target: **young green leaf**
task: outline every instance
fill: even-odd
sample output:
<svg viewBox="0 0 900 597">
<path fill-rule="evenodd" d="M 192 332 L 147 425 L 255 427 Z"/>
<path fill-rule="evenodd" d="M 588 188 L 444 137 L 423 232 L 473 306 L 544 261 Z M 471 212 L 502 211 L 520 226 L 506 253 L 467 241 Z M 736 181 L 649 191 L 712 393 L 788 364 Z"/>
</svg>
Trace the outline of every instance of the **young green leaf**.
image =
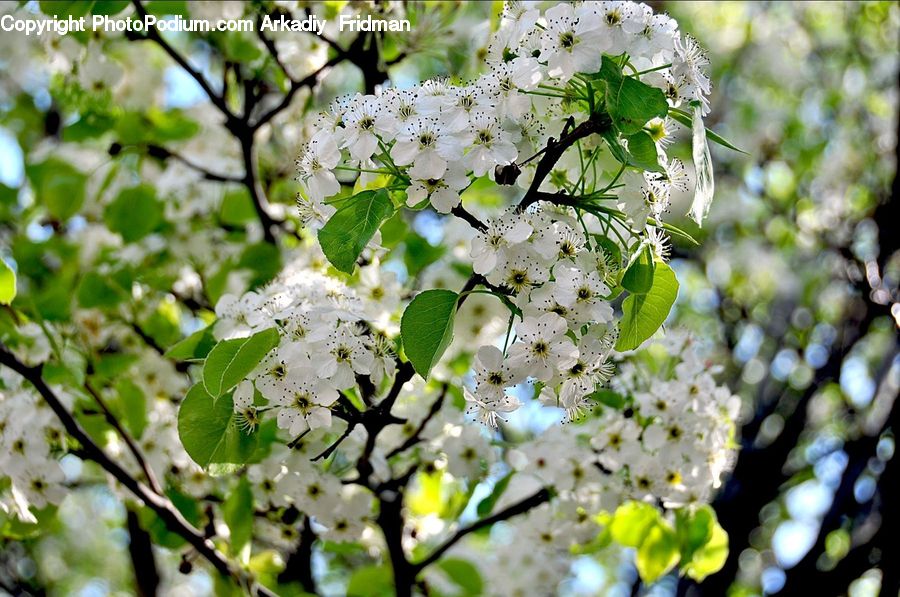
<svg viewBox="0 0 900 597">
<path fill-rule="evenodd" d="M 413 299 L 404 311 L 401 321 L 401 337 L 406 355 L 419 375 L 426 379 L 433 368 L 453 339 L 453 327 L 459 295 L 452 291 L 440 289 L 423 291 Z"/>
<path fill-rule="evenodd" d="M 95 272 L 87 272 L 79 283 L 76 294 L 79 305 L 85 308 L 109 308 L 117 305 L 128 298 L 124 289 L 120 286 L 109 276 L 99 274 Z"/>
<path fill-rule="evenodd" d="M 205 389 L 213 398 L 217 398 L 234 387 L 247 376 L 278 343 L 279 337 L 277 330 L 270 328 L 245 338 L 239 338 L 221 341 L 209 352 L 203 367 L 202 376 Z"/>
<path fill-rule="evenodd" d="M 67 162 L 57 158 L 52 157 L 43 162 L 26 167 L 26 172 L 32 183 L 36 199 L 45 205 L 50 215 L 58 220 L 63 221 L 67 220 L 81 209 L 85 198 L 85 186 L 87 179 L 86 175 Z"/>
<path fill-rule="evenodd" d="M 689 576 L 699 582 L 716 572 L 724 565 L 728 554 L 728 535 L 719 524 L 714 510 L 709 505 L 702 505 L 693 512 L 686 509 L 676 510 L 676 531 L 680 545 L 681 559 L 680 568 Z"/>
<path fill-rule="evenodd" d="M 658 523 L 660 518 L 659 511 L 653 506 L 644 502 L 630 501 L 617 508 L 609 525 L 612 539 L 619 544 L 626 547 L 638 547 L 647 535 L 650 529 Z"/>
<path fill-rule="evenodd" d="M 451 581 L 461 588 L 463 595 L 482 595 L 484 592 L 484 584 L 480 573 L 477 567 L 467 560 L 460 558 L 450 557 L 448 558 L 443 558 L 438 562 L 438 567 L 444 571 Z"/>
<path fill-rule="evenodd" d="M 667 264 L 657 261 L 653 275 L 653 283 L 646 294 L 631 294 L 623 302 L 623 317 L 619 325 L 620 334 L 615 348 L 619 351 L 633 350 L 654 334 L 664 322 L 677 296 L 679 285 L 673 270 Z"/>
<path fill-rule="evenodd" d="M 17 293 L 17 283 L 15 273 L 10 266 L 0 257 L 0 304 L 7 305 L 11 304 Z"/>
<path fill-rule="evenodd" d="M 484 518 L 490 514 L 498 501 L 502 496 L 511 481 L 512 473 L 509 473 L 496 482 L 490 494 L 481 500 L 478 504 L 476 510 L 478 516 Z"/>
<path fill-rule="evenodd" d="M 717 522 L 713 525 L 711 536 L 704 546 L 694 552 L 690 561 L 682 565 L 684 572 L 691 578 L 700 582 L 710 575 L 720 570 L 726 562 L 729 550 L 728 534 Z"/>
<path fill-rule="evenodd" d="M 628 151 L 632 157 L 633 165 L 648 171 L 657 172 L 663 172 L 663 168 L 659 164 L 657 148 L 655 143 L 648 133 L 642 130 L 625 138 L 628 140 Z"/>
<path fill-rule="evenodd" d="M 395 594 L 396 589 L 391 568 L 386 565 L 369 565 L 355 568 L 350 577 L 346 592 L 348 596 L 357 597 L 382 597 Z"/>
<path fill-rule="evenodd" d="M 164 357 L 175 360 L 184 361 L 205 359 L 216 344 L 212 331 L 212 324 L 195 332 L 173 345 L 165 352 Z"/>
<path fill-rule="evenodd" d="M 106 207 L 103 217 L 105 222 L 111 231 L 118 232 L 126 242 L 133 242 L 143 238 L 156 229 L 163 220 L 163 205 L 156 199 L 154 189 L 148 185 L 140 185 L 135 187 L 122 190 L 117 196 L 115 200 Z"/>
<path fill-rule="evenodd" d="M 654 278 L 655 264 L 652 250 L 649 245 L 643 249 L 635 260 L 625 272 L 621 281 L 621 285 L 627 290 L 633 294 L 644 294 L 648 292 L 653 284 Z"/>
<path fill-rule="evenodd" d="M 616 127 L 624 135 L 631 135 L 639 132 L 648 121 L 657 117 L 665 117 L 668 110 L 668 104 L 662 90 L 645 84 L 633 77 L 625 76 L 617 63 L 607 56 L 603 56 L 600 70 L 594 77 L 606 82 L 606 108 Z"/>
<path fill-rule="evenodd" d="M 178 416 L 178 433 L 185 450 L 196 463 L 205 468 L 217 463 L 243 464 L 251 458 L 257 446 L 258 440 L 258 431 L 248 433 L 239 428 L 234 414 L 232 395 L 227 394 L 216 399 L 206 391 L 202 383 L 197 383 L 189 390 L 180 406 Z"/>
<path fill-rule="evenodd" d="M 393 214 L 393 205 L 386 189 L 364 191 L 347 200 L 343 206 L 335 212 L 329 220 L 318 232 L 318 240 L 325 255 L 335 268 L 346 273 L 352 273 L 358 257 L 383 222 Z"/>
<path fill-rule="evenodd" d="M 230 531 L 230 549 L 233 554 L 238 554 L 249 542 L 252 536 L 254 517 L 254 503 L 252 490 L 246 476 L 242 476 L 238 482 L 236 487 L 229 493 L 222 505 L 223 518 Z"/>
<path fill-rule="evenodd" d="M 679 547 L 675 532 L 669 523 L 660 517 L 653 526 L 649 528 L 647 533 L 637 550 L 636 559 L 636 567 L 642 581 L 646 584 L 651 584 L 675 567 L 680 557 Z"/>
</svg>

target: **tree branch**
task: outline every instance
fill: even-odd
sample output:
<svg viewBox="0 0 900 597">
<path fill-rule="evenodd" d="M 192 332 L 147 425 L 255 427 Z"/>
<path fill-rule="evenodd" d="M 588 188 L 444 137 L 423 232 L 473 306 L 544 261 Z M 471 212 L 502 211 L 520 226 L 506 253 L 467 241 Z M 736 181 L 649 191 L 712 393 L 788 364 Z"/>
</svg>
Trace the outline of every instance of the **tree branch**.
<svg viewBox="0 0 900 597">
<path fill-rule="evenodd" d="M 282 111 L 289 106 L 295 94 L 304 87 L 312 87 L 317 81 L 319 77 L 323 72 L 341 61 L 341 57 L 333 57 L 312 73 L 300 80 L 292 80 L 290 87 L 280 102 L 274 107 L 264 114 L 254 123 L 249 127 L 251 131 L 256 131 L 271 120 Z"/>
<path fill-rule="evenodd" d="M 482 519 L 468 526 L 461 528 L 449 539 L 433 551 L 430 555 L 420 562 L 411 564 L 416 574 L 426 567 L 439 559 L 448 550 L 467 535 L 474 532 L 526 512 L 550 500 L 550 492 L 546 489 L 542 489 L 529 497 L 495 514 Z"/>
<path fill-rule="evenodd" d="M 137 514 L 132 508 L 127 508 L 127 526 L 130 538 L 129 545 L 129 553 L 134 571 L 136 592 L 139 597 L 155 597 L 160 583 L 160 578 L 153 553 L 151 539 L 148 533 L 141 526 Z"/>
<path fill-rule="evenodd" d="M 173 48 L 160 34 L 155 26 L 148 29 L 145 37 L 137 39 L 148 39 L 153 41 L 158 45 L 187 73 L 194 79 L 207 95 L 212 102 L 226 118 L 226 125 L 229 129 L 239 121 L 229 108 L 222 94 L 217 94 L 203 75 L 189 64 L 186 59 Z M 148 15 L 140 0 L 131 0 L 138 15 L 143 19 Z"/>
<path fill-rule="evenodd" d="M 0 364 L 4 365 L 17 373 L 34 386 L 62 423 L 67 433 L 82 446 L 81 452 L 82 456 L 98 464 L 163 520 L 169 529 L 182 537 L 205 559 L 219 572 L 234 579 L 239 584 L 247 583 L 256 586 L 255 594 L 268 597 L 274 595 L 264 587 L 256 585 L 254 580 L 245 572 L 230 562 L 199 530 L 192 526 L 166 497 L 159 495 L 127 472 L 124 468 L 111 458 L 95 443 L 42 378 L 42 366 L 28 366 L 20 361 L 0 342 Z"/>
<path fill-rule="evenodd" d="M 471 227 L 480 232 L 484 232 L 487 228 L 487 226 L 472 214 L 465 209 L 460 202 L 460 204 L 451 209 L 451 214 L 467 222 Z"/>
<path fill-rule="evenodd" d="M 421 434 L 428 423 L 440 410 L 444 402 L 448 388 L 448 384 L 444 383 L 441 391 L 438 397 L 432 404 L 426 416 L 414 431 L 412 435 L 400 445 L 387 454 L 386 458 L 390 459 L 392 457 L 417 444 L 421 439 Z"/>
<path fill-rule="evenodd" d="M 151 489 L 158 495 L 163 495 L 163 490 L 151 468 L 144 458 L 143 455 L 128 432 L 123 428 L 119 420 L 114 415 L 100 395 L 90 384 L 87 380 L 83 385 L 86 390 L 94 399 L 104 414 L 106 419 L 123 440 L 134 458 L 140 467 Z"/>
<path fill-rule="evenodd" d="M 296 548 L 289 556 L 285 564 L 285 568 L 278 577 L 279 583 L 299 582 L 305 592 L 313 595 L 317 594 L 316 584 L 312 572 L 312 566 L 313 544 L 316 539 L 316 535 L 311 526 L 309 517 L 305 515 L 298 543 Z"/>
<path fill-rule="evenodd" d="M 602 133 L 612 125 L 608 115 L 601 114 L 593 116 L 570 131 L 568 122 L 559 141 L 550 138 L 538 163 L 531 184 L 517 207 L 517 211 L 521 212 L 541 198 L 538 190 L 566 150 L 579 140 L 595 133 Z"/>
<path fill-rule="evenodd" d="M 211 171 L 203 166 L 195 163 L 178 153 L 161 146 L 153 144 L 122 146 L 114 145 L 109 152 L 114 153 L 118 153 L 114 150 L 118 147 L 123 148 L 132 147 L 145 149 L 148 155 L 163 160 L 170 158 L 177 160 L 191 169 L 203 175 L 206 180 L 217 182 L 223 182 L 240 183 L 244 181 L 244 176 L 235 176 L 216 173 Z"/>
</svg>

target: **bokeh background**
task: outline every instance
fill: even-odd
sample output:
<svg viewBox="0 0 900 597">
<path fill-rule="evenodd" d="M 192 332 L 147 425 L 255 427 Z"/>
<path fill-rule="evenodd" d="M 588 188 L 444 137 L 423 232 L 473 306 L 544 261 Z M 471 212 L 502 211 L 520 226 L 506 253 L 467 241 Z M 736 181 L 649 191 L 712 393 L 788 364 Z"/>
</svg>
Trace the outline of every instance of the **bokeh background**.
<svg viewBox="0 0 900 597">
<path fill-rule="evenodd" d="M 685 218 L 688 202 L 674 204 L 670 221 L 700 238 L 699 248 L 675 243 L 672 261 L 683 287 L 668 327 L 685 326 L 713 343 L 724 370 L 719 378 L 744 399 L 740 456 L 714 504 L 732 545 L 726 568 L 700 585 L 668 578 L 645 592 L 651 595 L 850 595 L 898 594 L 899 464 L 895 456 L 900 380 L 900 254 L 896 192 L 900 7 L 897 2 L 652 2 L 654 9 L 667 11 L 710 52 L 714 90 L 707 125 L 745 151 L 743 155 L 715 145 L 716 199 L 702 230 Z M 119 36 L 91 40 L 87 54 L 73 47 L 66 65 L 68 37 L 25 38 L 0 33 L 0 253 L 15 260 L 21 274 L 50 311 L 70 294 L 80 264 L 71 262 L 69 238 L 102 216 L 90 203 L 109 173 L 109 163 L 129 144 L 178 146 L 180 154 L 217 172 L 240 171 L 240 148 L 224 136 L 202 89 L 163 53 Z M 300 139 L 299 115 L 343 93 L 370 90 L 385 73 L 399 86 L 434 76 L 467 77 L 477 72 L 498 3 L 409 3 L 419 22 L 414 33 L 379 46 L 380 60 L 366 66 L 343 60 L 328 72 L 314 93 L 301 91 L 258 148 L 270 217 L 295 230 L 293 160 Z M 61 507 L 51 532 L 35 539 L 6 519 L 0 546 L 0 593 L 100 596 L 133 594 L 132 538 L 141 528 L 103 484 L 86 480 Z M 220 295 L 232 276 L 270 276 L 279 256 L 235 252 L 262 231 L 238 198 L 224 199 L 222 187 L 185 170 L 180 177 L 169 169 L 153 183 L 160 188 L 190 186 L 193 201 L 167 207 L 168 217 L 188 220 L 179 249 L 199 264 L 227 261 L 234 267 L 204 282 Z M 573 558 L 573 574 L 559 592 L 574 595 L 627 595 L 636 579 L 626 557 Z M 73 218 L 59 218 L 34 202 L 35 189 L 67 169 L 48 155 L 92 174 L 83 182 L 85 208 Z M 181 33 L 169 39 L 214 78 L 224 62 L 251 59 L 259 49 L 255 39 L 230 36 L 219 44 Z M 330 48 L 315 37 L 294 34 L 276 38 L 287 68 L 302 77 L 326 60 Z M 213 591 L 204 574 L 179 575 L 177 554 L 159 550 L 167 593 L 191 595 Z M 229 16 L 244 9 L 238 4 L 199 3 L 190 10 Z M 186 12 L 183 2 L 156 3 L 161 13 Z M 35 3 L 8 3 L 0 11 L 39 11 Z M 150 333 L 165 345 L 166 325 L 160 320 Z M 415 225 L 425 239 L 434 229 L 425 218 Z M 223 236 L 203 235 L 223 223 L 233 231 Z M 199 134 L 182 135 L 186 126 L 200 126 Z M 675 149 L 689 162 L 689 146 Z"/>
</svg>

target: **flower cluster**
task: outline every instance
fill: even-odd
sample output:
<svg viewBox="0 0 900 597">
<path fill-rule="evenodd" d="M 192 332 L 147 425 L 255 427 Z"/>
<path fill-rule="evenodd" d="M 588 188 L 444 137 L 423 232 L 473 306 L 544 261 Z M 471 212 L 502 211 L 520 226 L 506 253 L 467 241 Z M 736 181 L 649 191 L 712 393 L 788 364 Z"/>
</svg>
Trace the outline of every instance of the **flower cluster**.
<svg viewBox="0 0 900 597">
<path fill-rule="evenodd" d="M 466 398 L 483 422 L 496 427 L 498 414 L 510 412 L 519 407 L 519 401 L 507 393 L 506 389 L 530 378 L 543 384 L 542 401 L 564 407 L 569 421 L 580 415 L 590 393 L 609 380 L 612 370 L 609 359 L 616 337 L 613 310 L 607 299 L 612 294 L 606 280 L 620 265 L 599 246 L 592 247 L 586 235 L 590 228 L 586 221 L 583 233 L 574 219 L 563 212 L 532 211 L 525 213 L 511 212 L 488 222 L 487 229 L 473 240 L 471 253 L 476 274 L 485 275 L 490 283 L 509 292 L 521 311 L 521 319 L 515 326 L 515 339 L 504 352 L 493 346 L 482 347 L 477 354 L 475 364 L 475 392 L 466 391 Z"/>
<path fill-rule="evenodd" d="M 224 295 L 215 306 L 218 319 L 214 333 L 220 338 L 242 337 L 269 328 L 277 328 L 281 341 L 238 387 L 234 395 L 234 405 L 246 426 L 256 427 L 260 406 L 255 399 L 257 391 L 271 410 L 275 411 L 279 427 L 295 436 L 310 429 L 331 427 L 331 408 L 339 396 L 339 391 L 355 387 L 360 376 L 366 378 L 376 387 L 394 375 L 396 364 L 392 343 L 385 334 L 391 313 L 396 310 L 399 285 L 392 274 L 380 271 L 378 262 L 363 269 L 361 295 L 336 279 L 299 267 L 286 270 L 274 281 L 258 291 L 250 291 L 240 296 Z"/>
<path fill-rule="evenodd" d="M 709 63 L 703 51 L 692 38 L 679 35 L 676 22 L 665 15 L 653 14 L 648 6 L 631 2 L 610 1 L 555 5 L 544 13 L 524 2 L 508 2 L 500 28 L 491 39 L 487 60 L 490 70 L 468 85 L 456 86 L 437 79 L 409 89 L 388 88 L 379 94 L 338 98 L 316 121 L 315 133 L 298 158 L 299 178 L 306 192 L 304 211 L 321 211 L 324 200 L 340 192 L 337 169 L 400 174 L 408 183 L 407 195 L 409 206 L 422 205 L 427 197 L 438 212 L 447 213 L 460 203 L 460 194 L 476 177 L 493 176 L 495 167 L 511 164 L 534 153 L 545 144 L 547 131 L 577 109 L 561 91 L 569 84 L 579 85 L 581 73 L 597 73 L 603 56 L 626 56 L 634 72 L 646 72 L 641 81 L 663 90 L 672 107 L 699 102 L 706 112 L 710 82 L 703 70 Z M 655 174 L 636 187 L 657 210 L 667 191 L 658 183 L 680 178 L 680 163 L 670 162 L 662 154 L 663 174 Z M 659 120 L 651 126 L 661 151 L 666 144 L 667 124 Z M 546 182 L 548 189 L 574 184 L 577 179 Z"/>
<path fill-rule="evenodd" d="M 615 407 L 604 406 L 599 415 L 567 429 L 559 427 L 550 428 L 532 443 L 513 453 L 509 462 L 518 469 L 536 476 L 546 485 L 584 495 L 583 500 L 602 500 L 602 509 L 613 509 L 625 500 L 647 501 L 673 507 L 706 502 L 733 460 L 735 449 L 733 437 L 740 401 L 727 387 L 717 385 L 712 376 L 713 370 L 701 357 L 695 341 L 683 334 L 671 333 L 667 338 L 649 343 L 640 353 L 643 358 L 662 359 L 659 371 L 672 373 L 646 376 L 646 367 L 640 367 L 641 375 L 635 375 L 638 366 L 633 358 L 623 363 L 612 385 L 616 391 L 609 394 L 622 402 Z M 564 454 L 563 459 L 548 460 L 546 454 Z"/>
<path fill-rule="evenodd" d="M 660 224 L 673 192 L 687 188 L 682 162 L 665 156 L 672 129 L 667 119 L 652 119 L 645 128 L 658 167 L 634 170 L 617 161 L 614 142 L 608 146 L 595 136 L 566 148 L 536 183 L 538 158 L 554 141 L 545 134 L 569 118 L 573 122 L 592 118 L 593 90 L 590 77 L 610 55 L 622 58 L 643 83 L 663 90 L 669 105 L 705 104 L 710 87 L 702 68 L 708 63 L 694 40 L 680 36 L 675 21 L 634 2 L 586 2 L 576 5 L 560 4 L 542 13 L 530 3 L 510 2 L 505 9 L 501 26 L 491 39 L 487 59 L 489 71 L 468 85 L 456 86 L 437 79 L 409 89 L 386 88 L 379 94 L 339 98 L 315 122 L 315 132 L 298 159 L 299 178 L 306 195 L 299 200 L 302 219 L 313 227 L 323 224 L 336 210 L 328 199 L 339 193 L 342 173 L 356 172 L 364 185 L 380 174 L 396 180 L 410 208 L 430 206 L 443 215 L 461 209 L 461 194 L 477 179 L 485 176 L 510 185 L 500 174 L 505 165 L 512 168 L 514 180 L 531 194 L 544 193 L 480 225 L 469 252 L 475 274 L 484 276 L 492 289 L 514 303 L 519 319 L 512 344 L 508 333 L 502 350 L 490 344 L 476 351 L 474 389 L 465 396 L 480 419 L 490 425 L 520 405 L 507 389 L 529 379 L 542 383 L 541 401 L 564 408 L 570 421 L 588 405 L 587 397 L 613 374 L 609 360 L 617 335 L 611 300 L 618 273 L 647 245 L 660 260 L 669 252 Z M 553 196 L 579 197 L 579 208 L 553 206 Z"/>
<path fill-rule="evenodd" d="M 34 392 L 24 386 L 24 379 L 4 368 L 0 373 L 0 477 L 9 477 L 11 484 L 9 494 L 0 499 L 0 511 L 14 514 L 23 521 L 32 522 L 36 520 L 29 507 L 41 509 L 52 504 L 58 504 L 66 494 L 65 475 L 56 455 L 65 449 L 65 434 L 55 415 Z"/>
</svg>

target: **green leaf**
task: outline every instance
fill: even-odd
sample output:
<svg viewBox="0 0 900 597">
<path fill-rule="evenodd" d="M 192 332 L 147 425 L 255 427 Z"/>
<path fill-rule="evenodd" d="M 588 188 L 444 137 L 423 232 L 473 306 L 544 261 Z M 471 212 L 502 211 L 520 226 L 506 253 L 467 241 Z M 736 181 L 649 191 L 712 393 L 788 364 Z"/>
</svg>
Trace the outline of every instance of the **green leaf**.
<svg viewBox="0 0 900 597">
<path fill-rule="evenodd" d="M 623 316 L 619 328 L 620 334 L 615 348 L 618 352 L 635 349 L 656 332 L 666 319 L 677 296 L 679 285 L 674 272 L 668 265 L 662 262 L 656 262 L 652 286 L 646 294 L 631 294 L 623 302 Z"/>
<path fill-rule="evenodd" d="M 393 597 L 395 593 L 392 570 L 388 567 L 383 565 L 368 565 L 356 569 L 351 575 L 347 590 L 347 597 Z"/>
<path fill-rule="evenodd" d="M 364 191 L 347 200 L 318 232 L 318 237 L 322 250 L 331 263 L 339 270 L 348 273 L 352 273 L 357 259 L 380 226 L 382 222 L 393 214 L 393 205 L 386 189 Z"/>
<path fill-rule="evenodd" d="M 479 502 L 476 510 L 479 517 L 484 518 L 490 514 L 498 501 L 505 491 L 509 484 L 513 473 L 509 473 L 497 481 L 490 494 Z"/>
<path fill-rule="evenodd" d="M 88 14 L 91 10 L 95 2 L 88 0 L 64 0 L 48 1 L 42 0 L 39 4 L 40 10 L 47 15 L 52 16 L 57 16 L 61 19 L 71 16 L 77 18 Z"/>
<path fill-rule="evenodd" d="M 634 160 L 619 140 L 617 133 L 611 129 L 607 129 L 601 132 L 601 135 L 607 143 L 614 158 L 621 163 L 625 165 L 632 165 Z"/>
<path fill-rule="evenodd" d="M 421 236 L 415 233 L 411 233 L 404 239 L 405 250 L 403 256 L 408 275 L 413 278 L 426 267 L 439 259 L 446 251 L 445 247 L 441 245 L 434 246 Z"/>
<path fill-rule="evenodd" d="M 248 191 L 243 187 L 239 187 L 225 192 L 221 205 L 219 218 L 222 223 L 228 225 L 242 225 L 256 220 L 257 216 L 251 199 Z"/>
<path fill-rule="evenodd" d="M 115 384 L 117 395 L 118 405 L 121 412 L 121 418 L 125 426 L 135 439 L 140 439 L 148 423 L 147 404 L 146 396 L 140 387 L 130 377 L 121 377 Z"/>
<path fill-rule="evenodd" d="M 638 547 L 636 557 L 636 566 L 643 583 L 651 584 L 668 572 L 678 563 L 680 555 L 676 533 L 669 523 L 660 518 L 653 526 L 649 528 L 647 534 Z"/>
<path fill-rule="evenodd" d="M 699 582 L 721 569 L 727 559 L 728 551 L 728 535 L 718 523 L 714 510 L 705 504 L 692 513 L 684 514 L 682 510 L 676 511 L 676 530 L 681 547 L 682 554 L 680 567 L 685 574 Z"/>
<path fill-rule="evenodd" d="M 180 407 L 178 415 L 178 433 L 185 450 L 196 463 L 205 468 L 217 463 L 243 464 L 251 458 L 257 446 L 258 440 L 258 432 L 246 433 L 239 428 L 235 420 L 232 397 L 230 393 L 215 399 L 207 392 L 202 383 L 197 383 L 190 389 Z"/>
<path fill-rule="evenodd" d="M 126 8 L 130 3 L 126 0 L 99 0 L 101 1 L 94 2 L 91 10 L 92 14 L 98 14 L 111 16 L 120 12 Z"/>
<path fill-rule="evenodd" d="M 246 476 L 242 476 L 237 485 L 228 495 L 222 505 L 223 518 L 230 531 L 230 548 L 232 554 L 238 554 L 250 541 L 252 536 L 254 517 L 254 503 L 252 490 Z"/>
<path fill-rule="evenodd" d="M 658 117 L 665 117 L 668 111 L 668 104 L 662 90 L 645 84 L 635 78 L 623 75 L 621 67 L 613 60 L 607 56 L 603 56 L 600 70 L 594 77 L 606 82 L 606 108 L 618 130 L 624 135 L 631 135 L 640 131 L 649 120 Z"/>
<path fill-rule="evenodd" d="M 659 511 L 653 506 L 644 502 L 630 501 L 617 508 L 609 525 L 612 539 L 619 544 L 626 547 L 639 547 L 651 528 L 659 523 L 660 517 Z"/>
<path fill-rule="evenodd" d="M 15 271 L 0 257 L 0 304 L 7 305 L 11 304 L 17 293 L 17 283 Z"/>
<path fill-rule="evenodd" d="M 45 205 L 50 215 L 60 221 L 65 221 L 79 211 L 84 202 L 86 176 L 67 162 L 52 157 L 39 164 L 26 167 L 26 171 L 34 189 L 36 200 Z"/>
<path fill-rule="evenodd" d="M 632 157 L 633 161 L 633 165 L 648 171 L 659 172 L 663 172 L 663 168 L 659 165 L 658 154 L 656 144 L 647 132 L 642 130 L 625 138 L 628 140 L 628 150 Z"/>
<path fill-rule="evenodd" d="M 621 250 L 616 242 L 604 235 L 596 234 L 590 235 L 594 238 L 595 244 L 602 248 L 604 252 L 612 257 L 612 261 L 616 264 L 616 268 L 621 267 L 622 257 Z"/>
<path fill-rule="evenodd" d="M 213 398 L 217 398 L 234 387 L 246 377 L 279 342 L 279 334 L 274 328 L 270 328 L 245 338 L 239 338 L 221 341 L 210 351 L 205 361 L 202 373 L 203 383 L 206 390 Z"/>
<path fill-rule="evenodd" d="M 237 263 L 237 267 L 253 271 L 256 275 L 251 278 L 250 283 L 251 288 L 266 284 L 276 276 L 281 269 L 282 263 L 281 254 L 278 248 L 271 243 L 261 242 L 246 247 Z"/>
<path fill-rule="evenodd" d="M 625 289 L 634 294 L 645 294 L 651 289 L 654 280 L 655 264 L 652 250 L 648 244 L 641 252 L 625 273 L 620 283 Z"/>
<path fill-rule="evenodd" d="M 79 305 L 85 308 L 112 308 L 128 298 L 124 290 L 110 278 L 94 272 L 89 272 L 84 275 L 77 289 L 77 297 Z"/>
<path fill-rule="evenodd" d="M 624 407 L 626 402 L 625 398 L 612 390 L 605 388 L 601 388 L 587 395 L 586 398 L 587 398 L 593 401 L 615 409 L 620 409 Z"/>
<path fill-rule="evenodd" d="M 703 546 L 710 539 L 715 519 L 715 514 L 711 507 L 706 504 L 695 509 L 689 508 L 680 508 L 675 511 L 675 526 L 684 562 L 690 559 L 694 552 Z"/>
<path fill-rule="evenodd" d="M 686 112 L 675 108 L 669 108 L 668 115 L 681 124 L 690 129 L 692 128 L 692 115 Z M 738 148 L 725 139 L 708 128 L 706 128 L 706 134 L 709 139 L 729 149 L 742 153 L 746 155 L 750 155 L 749 153 Z"/>
<path fill-rule="evenodd" d="M 143 238 L 156 229 L 163 220 L 163 205 L 156 199 L 153 187 L 143 184 L 138 186 L 122 190 L 117 196 L 115 200 L 107 206 L 104 212 L 104 221 L 111 230 L 120 234 L 126 242 L 134 242 Z"/>
<path fill-rule="evenodd" d="M 16 540 L 21 540 L 36 537 L 52 529 L 57 522 L 58 506 L 50 504 L 41 509 L 32 506 L 29 510 L 37 522 L 28 522 L 20 520 L 17 515 L 0 510 L 0 537 Z"/>
<path fill-rule="evenodd" d="M 636 548 L 636 565 L 642 581 L 648 584 L 652 583 L 670 570 L 678 563 L 680 556 L 678 537 L 675 530 L 662 516 L 659 510 L 652 505 L 644 502 L 631 501 L 624 504 L 616 510 L 608 526 L 612 539 L 623 546 Z"/>
<path fill-rule="evenodd" d="M 213 326 L 210 325 L 195 332 L 173 345 L 165 352 L 164 357 L 175 360 L 184 361 L 205 359 L 209 353 L 216 344 L 212 331 Z"/>
<path fill-rule="evenodd" d="M 438 562 L 438 567 L 444 571 L 450 579 L 463 590 L 462 594 L 468 596 L 481 595 L 484 591 L 484 586 L 482 578 L 477 567 L 467 560 L 460 558 L 455 558 L 451 557 L 442 559 Z"/>
<path fill-rule="evenodd" d="M 425 291 L 417 295 L 406 308 L 401 319 L 401 336 L 405 353 L 417 373 L 426 379 L 433 368 L 453 339 L 453 327 L 459 295 L 453 291 L 438 289 Z"/>
</svg>

